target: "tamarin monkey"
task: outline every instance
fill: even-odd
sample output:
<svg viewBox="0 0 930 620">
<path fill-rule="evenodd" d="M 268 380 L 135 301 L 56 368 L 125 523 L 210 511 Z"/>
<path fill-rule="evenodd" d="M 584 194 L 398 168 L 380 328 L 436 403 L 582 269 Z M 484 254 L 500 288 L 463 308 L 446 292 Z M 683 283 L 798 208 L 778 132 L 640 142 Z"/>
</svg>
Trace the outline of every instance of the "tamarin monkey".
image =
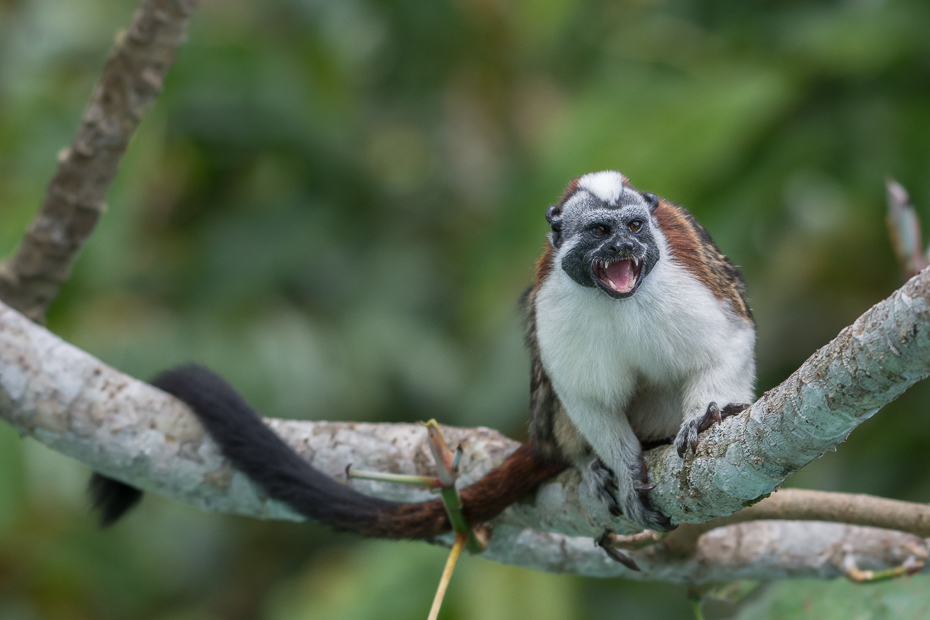
<svg viewBox="0 0 930 620">
<path fill-rule="evenodd" d="M 546 479 L 573 464 L 614 516 L 622 515 L 647 529 L 671 530 L 670 520 L 651 506 L 647 494 L 652 487 L 642 456 L 643 445 L 673 442 L 680 457 L 697 446 L 699 433 L 726 416 L 745 410 L 753 399 L 755 330 L 741 275 L 687 210 L 652 194 L 638 191 L 617 171 L 587 174 L 572 181 L 558 203 L 545 212 L 551 229 L 531 287 L 524 298 L 528 319 L 527 344 L 531 354 L 530 439 L 489 475 L 462 491 L 465 514 L 472 524 L 488 520 Z M 209 369 L 187 365 L 161 374 L 152 384 L 187 403 L 229 460 L 269 494 L 311 519 L 338 529 L 387 538 L 427 538 L 451 530 L 442 501 L 399 503 L 366 496 L 316 471 L 285 444 L 231 386 Z M 95 474 L 89 490 L 105 525 L 115 521 L 137 502 L 142 492 L 122 483 Z"/>
</svg>

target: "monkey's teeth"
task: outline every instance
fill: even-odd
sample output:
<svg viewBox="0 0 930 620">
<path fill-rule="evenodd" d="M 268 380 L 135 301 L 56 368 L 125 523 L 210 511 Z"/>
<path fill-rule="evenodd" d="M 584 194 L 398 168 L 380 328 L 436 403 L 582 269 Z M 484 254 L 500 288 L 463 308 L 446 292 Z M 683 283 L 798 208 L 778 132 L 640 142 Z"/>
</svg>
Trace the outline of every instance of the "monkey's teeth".
<svg viewBox="0 0 930 620">
<path fill-rule="evenodd" d="M 608 279 L 609 284 L 612 289 L 617 292 L 621 292 L 618 288 L 613 281 Z"/>
</svg>

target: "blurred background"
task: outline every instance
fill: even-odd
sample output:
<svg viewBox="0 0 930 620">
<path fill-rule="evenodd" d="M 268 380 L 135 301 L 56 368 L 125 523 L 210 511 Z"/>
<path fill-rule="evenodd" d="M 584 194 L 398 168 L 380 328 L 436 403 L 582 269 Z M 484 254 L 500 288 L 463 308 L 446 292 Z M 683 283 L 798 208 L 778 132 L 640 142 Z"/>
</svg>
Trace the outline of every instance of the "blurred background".
<svg viewBox="0 0 930 620">
<path fill-rule="evenodd" d="M 721 0 L 432 0 L 203 0 L 161 97 L 132 143 L 108 202 L 109 208 L 48 318 L 50 329 L 110 364 L 143 380 L 171 365 L 194 359 L 221 371 L 264 414 L 277 417 L 371 421 L 439 420 L 447 424 L 492 426 L 517 439 L 526 436 L 528 369 L 518 305 L 547 232 L 543 213 L 574 175 L 609 168 L 621 170 L 638 186 L 688 206 L 745 274 L 758 327 L 759 393 L 779 383 L 818 347 L 902 283 L 884 225 L 884 177 L 890 174 L 907 188 L 930 226 L 930 5 L 924 0 L 729 2 Z M 214 515 L 151 496 L 125 521 L 106 533 L 96 529 L 82 489 L 89 471 L 0 425 L 0 619 L 424 619 L 447 552 L 422 544 L 367 541 L 314 527 Z M 53 173 L 57 152 L 70 141 L 115 33 L 126 25 L 137 4 L 130 0 L 0 0 L 0 256 L 13 252 Z M 442 619 L 692 618 L 685 585 L 629 583 L 536 573 L 465 557 L 452 582 Z M 930 501 L 928 386 L 922 383 L 856 431 L 845 445 L 806 468 L 791 485 Z M 903 593 L 871 586 L 801 583 L 760 588 L 743 604 L 709 603 L 707 617 L 796 618 L 794 605 L 810 614 L 854 600 L 861 617 L 900 617 Z M 918 606 L 926 577 L 901 584 Z"/>
</svg>

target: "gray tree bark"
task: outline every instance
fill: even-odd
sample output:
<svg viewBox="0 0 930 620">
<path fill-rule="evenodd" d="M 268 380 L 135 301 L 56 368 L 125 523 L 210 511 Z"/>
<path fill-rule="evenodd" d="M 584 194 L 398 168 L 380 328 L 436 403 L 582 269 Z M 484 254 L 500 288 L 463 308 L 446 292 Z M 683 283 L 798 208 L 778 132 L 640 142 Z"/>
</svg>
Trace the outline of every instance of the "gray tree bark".
<svg viewBox="0 0 930 620">
<path fill-rule="evenodd" d="M 764 395 L 751 409 L 703 435 L 697 455 L 683 460 L 668 448 L 653 450 L 648 456 L 657 484 L 652 500 L 677 522 L 706 520 L 729 514 L 773 491 L 789 475 L 844 439 L 856 426 L 930 372 L 930 270 L 924 270 L 888 299 L 876 305 L 804 364 L 785 383 Z M 182 402 L 108 367 L 7 307 L 0 304 L 0 417 L 48 446 L 116 479 L 210 510 L 266 518 L 301 519 L 287 507 L 269 499 L 244 476 L 231 468 Z M 633 553 L 643 570 L 634 577 L 695 582 L 741 578 L 828 577 L 843 573 L 841 560 L 854 559 L 858 568 L 888 568 L 927 551 L 923 538 L 910 533 L 841 524 L 760 521 L 729 526 L 704 534 L 685 556 L 673 545 L 657 544 Z M 572 469 L 542 486 L 534 495 L 511 507 L 491 524 L 494 530 L 486 556 L 501 562 L 593 576 L 634 575 L 593 546 L 591 538 L 609 526 L 622 533 L 636 530 L 629 524 L 608 518 Z M 345 467 L 422 475 L 433 473 L 423 427 L 416 425 L 366 424 L 269 420 L 271 426 L 318 469 L 362 492 L 396 500 L 417 501 L 430 497 L 427 491 L 388 483 L 345 479 Z M 465 446 L 461 484 L 470 484 L 499 463 L 518 445 L 492 430 L 444 428 L 448 442 Z M 911 517 L 908 528 L 923 535 L 927 518 L 925 506 L 901 503 L 900 510 Z M 881 525 L 900 527 L 886 520 Z"/>
</svg>

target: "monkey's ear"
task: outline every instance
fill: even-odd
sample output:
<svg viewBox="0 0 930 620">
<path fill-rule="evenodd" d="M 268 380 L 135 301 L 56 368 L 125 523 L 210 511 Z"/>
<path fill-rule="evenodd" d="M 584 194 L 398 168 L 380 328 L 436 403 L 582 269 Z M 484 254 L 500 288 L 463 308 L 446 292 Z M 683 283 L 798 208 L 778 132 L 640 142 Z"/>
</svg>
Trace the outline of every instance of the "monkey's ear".
<svg viewBox="0 0 930 620">
<path fill-rule="evenodd" d="M 551 226 L 555 221 L 560 221 L 561 211 L 561 205 L 552 205 L 547 208 L 545 216 L 547 221 Z"/>
<path fill-rule="evenodd" d="M 641 194 L 648 206 L 650 213 L 655 211 L 659 203 L 659 198 L 655 194 L 648 192 Z"/>
<path fill-rule="evenodd" d="M 546 212 L 546 219 L 550 226 L 552 232 L 551 241 L 554 247 L 558 248 L 561 243 L 561 234 L 562 228 L 561 209 L 561 205 L 551 205 Z"/>
</svg>

